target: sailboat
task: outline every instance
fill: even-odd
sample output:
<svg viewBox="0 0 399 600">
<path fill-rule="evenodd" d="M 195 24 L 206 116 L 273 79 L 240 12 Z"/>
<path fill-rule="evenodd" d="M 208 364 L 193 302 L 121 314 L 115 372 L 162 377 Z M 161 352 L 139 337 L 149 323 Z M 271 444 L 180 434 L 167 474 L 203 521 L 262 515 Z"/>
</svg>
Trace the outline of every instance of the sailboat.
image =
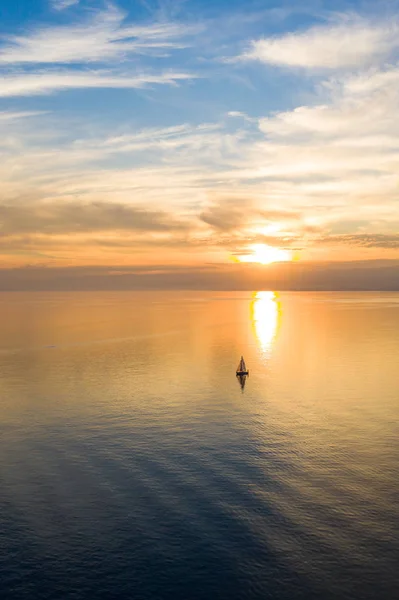
<svg viewBox="0 0 399 600">
<path fill-rule="evenodd" d="M 236 371 L 236 375 L 239 376 L 249 375 L 249 372 L 246 366 L 243 356 L 242 355 L 238 366 Z"/>
</svg>

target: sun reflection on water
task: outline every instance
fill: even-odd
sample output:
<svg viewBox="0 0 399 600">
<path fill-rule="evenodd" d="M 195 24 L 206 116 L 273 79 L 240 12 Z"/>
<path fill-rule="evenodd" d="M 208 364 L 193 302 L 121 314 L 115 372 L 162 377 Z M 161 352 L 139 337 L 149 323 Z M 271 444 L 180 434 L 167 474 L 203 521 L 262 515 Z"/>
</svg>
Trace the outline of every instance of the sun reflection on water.
<svg viewBox="0 0 399 600">
<path fill-rule="evenodd" d="M 280 304 L 276 293 L 271 291 L 258 291 L 255 295 L 254 299 L 251 305 L 251 316 L 255 331 L 256 336 L 260 347 L 263 352 L 269 352 L 272 346 L 278 327 L 280 315 Z"/>
</svg>

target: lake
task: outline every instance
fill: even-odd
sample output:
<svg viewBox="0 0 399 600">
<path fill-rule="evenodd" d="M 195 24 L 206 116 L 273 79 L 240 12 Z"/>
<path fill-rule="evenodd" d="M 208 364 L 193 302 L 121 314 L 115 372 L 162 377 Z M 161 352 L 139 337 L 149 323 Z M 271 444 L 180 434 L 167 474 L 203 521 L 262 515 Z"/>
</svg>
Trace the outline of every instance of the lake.
<svg viewBox="0 0 399 600">
<path fill-rule="evenodd" d="M 399 595 L 399 484 L 399 293 L 280 293 L 265 292 L 195 292 L 1 293 L 0 300 L 0 591 L 1 600 L 124 599 L 147 600 L 324 599 L 392 600 Z M 242 354 L 250 371 L 245 381 L 236 379 L 235 370 Z"/>
</svg>

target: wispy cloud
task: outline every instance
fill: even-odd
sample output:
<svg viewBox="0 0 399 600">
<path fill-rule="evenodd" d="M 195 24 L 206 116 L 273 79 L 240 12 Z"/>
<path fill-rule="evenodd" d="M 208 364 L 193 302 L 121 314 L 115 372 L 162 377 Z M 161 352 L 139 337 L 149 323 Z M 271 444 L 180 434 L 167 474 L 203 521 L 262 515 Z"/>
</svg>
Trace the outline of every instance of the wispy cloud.
<svg viewBox="0 0 399 600">
<path fill-rule="evenodd" d="M 175 85 L 180 81 L 194 79 L 195 74 L 167 72 L 156 74 L 147 73 L 132 75 L 119 75 L 104 71 L 85 72 L 69 71 L 58 72 L 44 71 L 45 72 L 0 75 L 0 97 L 26 96 L 48 94 L 58 91 L 70 89 L 95 88 L 139 89 L 152 85 Z"/>
<path fill-rule="evenodd" d="M 61 11 L 71 7 L 79 4 L 81 0 L 52 0 L 52 5 L 55 10 L 57 10 Z"/>
<path fill-rule="evenodd" d="M 255 123 L 257 122 L 257 119 L 252 117 L 241 111 L 229 111 L 227 114 L 228 117 L 233 118 L 243 119 L 245 121 Z"/>
<path fill-rule="evenodd" d="M 102 231 L 116 231 L 127 230 L 133 232 L 168 232 L 187 229 L 187 225 L 164 211 L 155 211 L 127 204 L 100 202 L 78 203 L 74 202 L 62 203 L 52 201 L 35 203 L 28 206 L 23 204 L 7 205 L 0 205 L 0 229 L 2 236 L 16 235 L 29 233 L 52 234 L 78 233 Z"/>
<path fill-rule="evenodd" d="M 387 71 L 381 70 L 364 71 L 355 75 L 325 81 L 324 86 L 328 92 L 327 102 L 323 104 L 316 104 L 308 106 L 300 106 L 291 111 L 277 113 L 271 117 L 260 119 L 260 129 L 270 138 L 282 141 L 286 138 L 301 143 L 308 144 L 316 139 L 332 141 L 337 140 L 350 146 L 363 143 L 376 135 L 391 137 L 393 131 L 399 131 L 399 126 L 394 118 L 394 109 L 399 97 L 399 68 L 392 68 Z"/>
<path fill-rule="evenodd" d="M 342 23 L 313 27 L 307 30 L 252 41 L 248 50 L 240 56 L 240 60 L 257 61 L 268 64 L 286 67 L 294 67 L 308 69 L 334 69 L 360 67 L 372 64 L 379 60 L 388 56 L 394 49 L 399 47 L 399 27 L 397 22 L 387 23 L 370 23 L 359 18 L 354 18 Z"/>
<path fill-rule="evenodd" d="M 205 223 L 220 232 L 230 232 L 236 230 L 243 230 L 248 225 L 253 229 L 256 225 L 265 227 L 270 222 L 286 222 L 299 220 L 300 213 L 287 210 L 278 210 L 275 208 L 269 208 L 264 205 L 260 206 L 251 195 L 250 197 L 222 197 L 211 203 L 200 215 L 200 219 Z"/>
<path fill-rule="evenodd" d="M 77 156 L 81 153 L 86 157 L 90 154 L 95 157 L 116 154 L 131 153 L 149 150 L 163 152 L 175 152 L 180 150 L 202 151 L 206 148 L 209 149 L 220 141 L 220 125 L 216 123 L 204 123 L 197 126 L 185 124 L 170 127 L 148 128 L 135 132 L 127 132 L 121 135 L 95 139 L 91 141 L 85 140 L 77 140 L 71 147 L 71 154 Z"/>
<path fill-rule="evenodd" d="M 332 244 L 355 245 L 370 248 L 399 249 L 399 234 L 397 233 L 384 234 L 380 233 L 357 233 L 359 234 L 335 235 L 330 235 L 326 237 L 322 237 L 318 240 L 318 243 L 327 244 L 331 245 Z"/>
<path fill-rule="evenodd" d="M 109 4 L 107 9 L 94 12 L 85 21 L 61 26 L 50 25 L 37 27 L 23 34 L 3 37 L 0 46 L 0 97 L 24 96 L 46 94 L 69 89 L 100 88 L 142 88 L 152 84 L 175 84 L 179 81 L 192 79 L 196 76 L 180 69 L 158 72 L 154 69 L 140 68 L 138 61 L 132 62 L 131 57 L 143 54 L 150 54 L 156 57 L 183 46 L 182 39 L 196 29 L 176 23 L 165 22 L 134 25 L 125 23 L 125 14 L 115 6 Z M 123 72 L 120 68 L 123 61 Z"/>
<path fill-rule="evenodd" d="M 44 113 L 41 111 L 0 111 L 0 121 L 3 125 L 7 122 L 13 122 L 17 120 L 24 119 L 37 116 Z"/>
<path fill-rule="evenodd" d="M 47 63 L 58 64 L 97 62 L 104 62 L 117 59 L 121 60 L 132 54 L 140 54 L 157 52 L 185 47 L 181 40 L 186 36 L 194 33 L 198 28 L 175 23 L 154 23 L 138 25 L 124 24 L 124 13 L 110 4 L 108 9 L 96 13 L 86 22 L 62 26 L 51 26 L 39 27 L 25 34 L 5 37 L 0 49 L 0 64 L 12 65 L 23 64 L 43 64 Z"/>
</svg>

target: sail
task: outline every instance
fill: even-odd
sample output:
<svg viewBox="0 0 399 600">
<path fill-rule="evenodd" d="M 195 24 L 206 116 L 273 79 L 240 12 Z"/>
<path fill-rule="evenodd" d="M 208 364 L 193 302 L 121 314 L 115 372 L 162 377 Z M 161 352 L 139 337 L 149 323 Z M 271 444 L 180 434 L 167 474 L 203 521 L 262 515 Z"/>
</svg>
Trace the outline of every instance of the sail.
<svg viewBox="0 0 399 600">
<path fill-rule="evenodd" d="M 241 357 L 241 359 L 237 369 L 237 372 L 245 372 L 247 370 L 246 367 L 245 362 L 243 357 Z"/>
</svg>

